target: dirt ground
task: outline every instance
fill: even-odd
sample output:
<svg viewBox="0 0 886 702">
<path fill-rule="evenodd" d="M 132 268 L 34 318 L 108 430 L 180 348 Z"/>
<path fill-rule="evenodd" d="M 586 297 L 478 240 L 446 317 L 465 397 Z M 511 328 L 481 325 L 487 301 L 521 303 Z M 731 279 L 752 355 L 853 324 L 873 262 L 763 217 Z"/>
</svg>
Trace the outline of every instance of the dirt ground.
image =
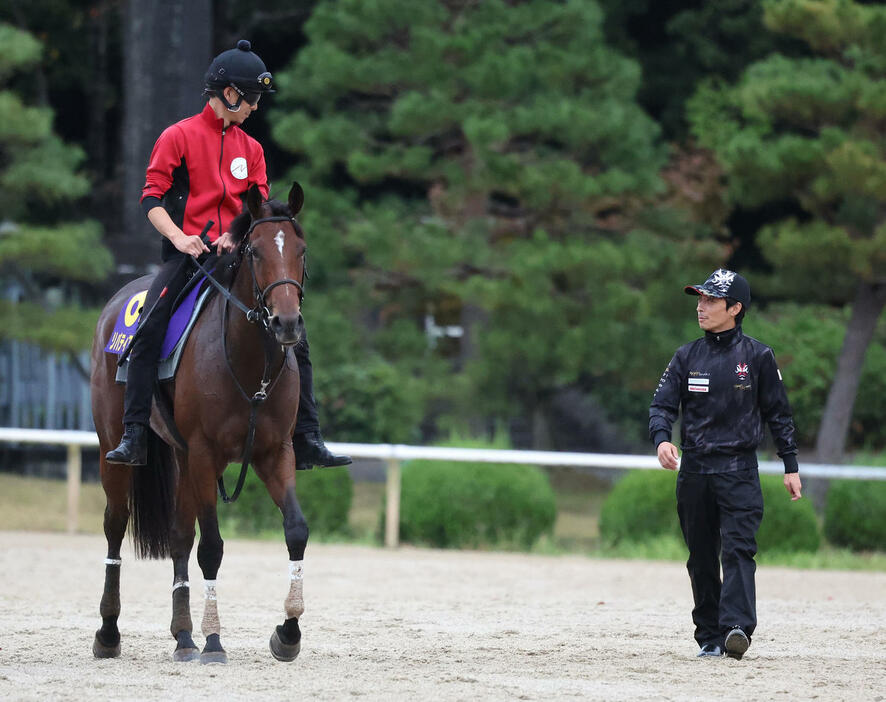
<svg viewBox="0 0 886 702">
<path fill-rule="evenodd" d="M 121 658 L 97 661 L 90 653 L 103 583 L 104 538 L 0 531 L 0 700 L 391 700 L 553 700 L 684 700 L 725 698 L 752 700 L 886 700 L 886 573 L 807 571 L 765 567 L 758 570 L 758 631 L 744 660 L 697 660 L 690 619 L 691 599 L 688 577 L 682 564 L 509 554 L 404 549 L 389 551 L 363 547 L 309 544 L 306 562 L 302 653 L 294 663 L 278 663 L 269 655 L 268 640 L 274 626 L 282 621 L 283 601 L 288 589 L 287 556 L 283 544 L 229 540 L 218 586 L 222 639 L 231 660 L 227 666 L 171 662 L 174 641 L 169 634 L 171 563 L 136 561 L 127 547 L 122 571 Z M 202 579 L 194 556 L 191 563 L 192 609 L 197 630 L 202 616 Z"/>
</svg>

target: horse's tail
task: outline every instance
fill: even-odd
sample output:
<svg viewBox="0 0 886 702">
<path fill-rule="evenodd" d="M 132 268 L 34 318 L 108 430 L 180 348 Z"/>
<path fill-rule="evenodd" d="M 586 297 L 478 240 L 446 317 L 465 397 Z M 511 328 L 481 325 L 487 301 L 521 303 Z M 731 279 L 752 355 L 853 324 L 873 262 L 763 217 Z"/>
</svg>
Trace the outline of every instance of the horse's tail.
<svg viewBox="0 0 886 702">
<path fill-rule="evenodd" d="M 175 479 L 176 473 L 172 450 L 152 429 L 147 428 L 147 465 L 134 468 L 130 496 L 131 533 L 137 558 L 162 559 L 170 555 L 170 538 L 174 512 Z"/>
</svg>

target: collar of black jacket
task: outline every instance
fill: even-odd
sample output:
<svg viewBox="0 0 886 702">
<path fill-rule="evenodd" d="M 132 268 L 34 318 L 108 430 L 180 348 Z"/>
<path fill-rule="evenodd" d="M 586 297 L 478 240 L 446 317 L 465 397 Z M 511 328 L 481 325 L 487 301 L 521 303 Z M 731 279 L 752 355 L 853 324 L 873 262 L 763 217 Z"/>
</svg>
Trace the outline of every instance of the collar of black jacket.
<svg viewBox="0 0 886 702">
<path fill-rule="evenodd" d="M 731 346 L 739 341 L 743 336 L 740 325 L 739 325 L 731 329 L 717 333 L 708 331 L 705 332 L 705 337 L 708 341 L 717 345 L 726 347 Z"/>
</svg>

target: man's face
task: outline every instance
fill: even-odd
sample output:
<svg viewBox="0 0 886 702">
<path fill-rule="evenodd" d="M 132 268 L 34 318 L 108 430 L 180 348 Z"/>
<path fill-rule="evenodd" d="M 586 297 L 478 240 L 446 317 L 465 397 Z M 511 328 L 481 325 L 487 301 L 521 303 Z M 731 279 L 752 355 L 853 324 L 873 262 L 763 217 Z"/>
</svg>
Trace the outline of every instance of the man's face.
<svg viewBox="0 0 886 702">
<path fill-rule="evenodd" d="M 252 105 L 244 99 L 241 103 L 240 108 L 236 113 L 225 109 L 225 118 L 228 123 L 238 124 L 242 124 L 254 111 L 258 109 L 258 100 Z M 232 88 L 229 87 L 224 90 L 225 97 L 231 105 L 235 105 L 240 98 L 239 94 Z"/>
<path fill-rule="evenodd" d="M 697 308 L 698 324 L 702 330 L 715 333 L 729 330 L 735 327 L 735 317 L 741 309 L 740 302 L 727 310 L 726 298 L 718 298 L 701 294 L 698 299 Z"/>
</svg>

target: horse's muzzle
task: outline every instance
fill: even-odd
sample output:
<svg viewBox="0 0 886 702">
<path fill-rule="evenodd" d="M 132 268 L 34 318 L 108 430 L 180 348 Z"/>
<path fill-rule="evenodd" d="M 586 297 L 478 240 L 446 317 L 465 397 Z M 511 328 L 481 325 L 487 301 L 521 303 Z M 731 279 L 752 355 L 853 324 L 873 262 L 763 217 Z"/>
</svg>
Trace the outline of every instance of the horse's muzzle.
<svg viewBox="0 0 886 702">
<path fill-rule="evenodd" d="M 304 323 L 301 313 L 293 315 L 287 315 L 275 314 L 269 320 L 269 327 L 279 343 L 284 346 L 290 346 L 299 343 L 304 337 Z"/>
</svg>

